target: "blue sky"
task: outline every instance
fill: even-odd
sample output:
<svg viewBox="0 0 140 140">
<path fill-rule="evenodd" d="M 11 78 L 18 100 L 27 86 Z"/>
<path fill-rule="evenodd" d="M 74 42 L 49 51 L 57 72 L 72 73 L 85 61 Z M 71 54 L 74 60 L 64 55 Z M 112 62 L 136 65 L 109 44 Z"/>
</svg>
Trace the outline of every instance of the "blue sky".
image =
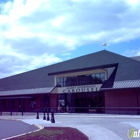
<svg viewBox="0 0 140 140">
<path fill-rule="evenodd" d="M 72 56 L 67 58 L 69 59 L 70 58 L 74 58 L 80 56 L 92 53 L 93 52 L 95 52 L 100 51 L 105 49 L 106 50 L 122 55 L 129 57 L 136 56 L 140 56 L 140 39 L 134 39 L 132 40 L 126 41 L 113 44 L 107 44 L 107 46 L 105 47 L 101 45 L 104 43 L 93 44 L 95 45 L 91 44 L 88 44 L 80 47 L 80 48 L 73 51 L 71 51 L 71 55 L 70 56 Z M 65 59 L 65 55 L 64 54 L 63 59 Z M 60 57 L 62 57 L 61 54 Z M 68 55 L 69 56 L 69 53 Z"/>
<path fill-rule="evenodd" d="M 140 0 L 97 0 L 54 0 L 1 0 L 0 4 L 0 68 L 1 66 L 0 78 L 6 77 L 15 74 L 27 71 L 63 61 L 80 56 L 99 51 L 104 49 L 123 55 L 127 56 L 127 57 L 140 55 L 140 16 L 139 12 L 140 6 Z M 107 44 L 106 49 L 102 45 L 105 41 Z"/>
</svg>

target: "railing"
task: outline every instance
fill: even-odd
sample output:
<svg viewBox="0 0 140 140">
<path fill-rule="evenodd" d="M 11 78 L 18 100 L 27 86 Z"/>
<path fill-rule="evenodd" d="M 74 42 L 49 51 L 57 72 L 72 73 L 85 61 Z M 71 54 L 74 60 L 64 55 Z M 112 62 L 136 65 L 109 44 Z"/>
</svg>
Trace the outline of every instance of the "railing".
<svg viewBox="0 0 140 140">
<path fill-rule="evenodd" d="M 53 109 L 55 113 L 66 113 L 66 112 L 71 114 L 72 113 L 77 113 L 81 114 L 79 113 L 95 114 L 117 114 L 119 115 L 124 114 L 128 115 L 126 114 L 131 115 L 139 115 L 140 113 L 140 107 L 62 107 L 61 109 L 59 108 L 60 109 L 56 108 L 46 108 L 50 110 Z"/>
<path fill-rule="evenodd" d="M 71 114 L 76 113 L 80 114 L 84 113 L 89 114 L 115 114 L 122 115 L 120 114 L 129 115 L 140 115 L 140 107 L 67 107 L 55 108 L 57 107 L 51 108 L 47 107 L 48 108 L 44 108 L 38 109 L 39 112 L 42 113 L 45 111 L 46 112 L 51 112 L 52 109 L 53 109 L 55 113 L 66 113 Z M 38 111 L 36 110 L 37 111 L 31 112 L 25 112 L 27 111 L 22 112 L 10 111 L 8 112 L 0 111 L 0 115 L 2 115 L 6 113 L 10 115 L 15 115 L 19 114 L 24 115 L 26 113 L 35 113 Z"/>
</svg>

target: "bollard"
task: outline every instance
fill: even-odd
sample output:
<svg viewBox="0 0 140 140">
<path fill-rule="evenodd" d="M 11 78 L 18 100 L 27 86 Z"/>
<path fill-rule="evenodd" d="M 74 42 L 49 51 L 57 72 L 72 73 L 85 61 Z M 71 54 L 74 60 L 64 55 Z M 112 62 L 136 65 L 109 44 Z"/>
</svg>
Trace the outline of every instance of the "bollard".
<svg viewBox="0 0 140 140">
<path fill-rule="evenodd" d="M 23 110 L 22 112 L 22 117 L 23 115 Z"/>
<path fill-rule="evenodd" d="M 49 121 L 50 120 L 49 115 L 49 109 L 47 109 L 47 121 Z"/>
<path fill-rule="evenodd" d="M 44 110 L 44 115 L 43 120 L 46 120 L 45 112 Z"/>
<path fill-rule="evenodd" d="M 39 119 L 39 111 L 37 109 L 37 115 L 36 119 Z"/>
<path fill-rule="evenodd" d="M 54 112 L 53 108 L 51 111 L 51 123 L 55 123 Z"/>
</svg>

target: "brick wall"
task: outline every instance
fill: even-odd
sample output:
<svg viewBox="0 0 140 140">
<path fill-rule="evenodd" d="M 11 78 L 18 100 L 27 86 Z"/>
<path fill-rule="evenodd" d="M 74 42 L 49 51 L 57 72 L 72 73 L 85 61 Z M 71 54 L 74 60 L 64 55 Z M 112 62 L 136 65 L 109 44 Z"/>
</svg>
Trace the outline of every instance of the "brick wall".
<svg viewBox="0 0 140 140">
<path fill-rule="evenodd" d="M 50 94 L 50 108 L 52 108 L 56 110 L 57 110 L 58 104 L 58 95 L 56 94 Z"/>
<path fill-rule="evenodd" d="M 105 107 L 107 107 L 106 113 L 110 113 L 113 114 L 111 113 L 120 114 L 139 114 L 139 110 L 138 110 L 133 107 L 140 107 L 140 89 L 127 89 L 125 90 L 114 90 L 106 91 L 105 94 Z"/>
</svg>

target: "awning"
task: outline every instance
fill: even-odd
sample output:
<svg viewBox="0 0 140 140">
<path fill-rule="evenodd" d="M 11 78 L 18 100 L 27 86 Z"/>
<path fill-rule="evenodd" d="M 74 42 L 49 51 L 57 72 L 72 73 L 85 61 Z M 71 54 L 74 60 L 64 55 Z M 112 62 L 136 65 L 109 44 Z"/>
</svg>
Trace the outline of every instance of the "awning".
<svg viewBox="0 0 140 140">
<path fill-rule="evenodd" d="M 17 96 L 15 97 L 1 97 L 0 100 L 3 99 L 29 99 L 33 97 L 29 96 Z"/>
<path fill-rule="evenodd" d="M 140 88 L 140 80 L 128 80 L 124 81 L 115 81 L 112 87 L 109 87 L 105 88 L 107 87 L 101 88 L 101 90 L 105 90 L 118 89 L 132 88 Z"/>
<path fill-rule="evenodd" d="M 61 87 L 57 87 L 53 89 L 51 93 L 54 94 L 69 93 L 76 93 L 91 92 L 96 92 L 100 91 L 100 89 L 102 85 L 103 84 L 96 84 L 92 85 L 85 85 L 75 86 Z"/>
<path fill-rule="evenodd" d="M 16 90 L 4 91 L 0 91 L 0 96 L 4 96 L 15 95 L 26 95 L 33 94 L 46 93 L 51 93 L 51 91 L 55 88 L 53 87 L 49 87 L 45 88 L 40 88 L 28 89 Z"/>
</svg>

